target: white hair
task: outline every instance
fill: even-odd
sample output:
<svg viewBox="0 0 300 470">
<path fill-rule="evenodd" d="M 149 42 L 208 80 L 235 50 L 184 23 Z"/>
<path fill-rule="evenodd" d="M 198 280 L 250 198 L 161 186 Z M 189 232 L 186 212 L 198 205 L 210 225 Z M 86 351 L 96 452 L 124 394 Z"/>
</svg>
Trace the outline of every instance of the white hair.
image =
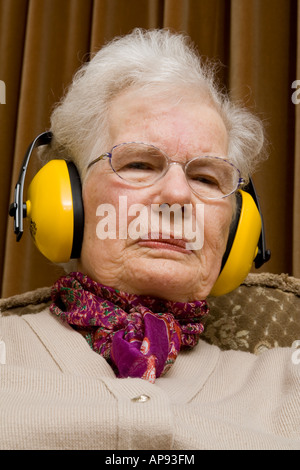
<svg viewBox="0 0 300 470">
<path fill-rule="evenodd" d="M 174 89 L 183 94 L 189 89 L 201 98 L 205 97 L 217 110 L 222 118 L 227 129 L 229 140 L 228 157 L 240 170 L 245 179 L 254 172 L 259 161 L 264 157 L 264 130 L 260 119 L 244 107 L 232 103 L 227 94 L 217 84 L 215 63 L 201 60 L 195 49 L 186 36 L 165 30 L 148 30 L 136 29 L 130 34 L 113 40 L 101 49 L 85 64 L 77 72 L 69 89 L 64 97 L 54 110 L 51 117 L 51 127 L 54 137 L 50 150 L 43 150 L 47 153 L 46 158 L 61 158 L 70 159 L 74 161 L 82 177 L 91 158 L 91 150 L 97 138 L 101 137 L 102 152 L 107 150 L 109 131 L 108 127 L 110 103 L 120 92 L 129 88 L 143 89 L 147 93 L 164 93 L 164 97 Z"/>
</svg>

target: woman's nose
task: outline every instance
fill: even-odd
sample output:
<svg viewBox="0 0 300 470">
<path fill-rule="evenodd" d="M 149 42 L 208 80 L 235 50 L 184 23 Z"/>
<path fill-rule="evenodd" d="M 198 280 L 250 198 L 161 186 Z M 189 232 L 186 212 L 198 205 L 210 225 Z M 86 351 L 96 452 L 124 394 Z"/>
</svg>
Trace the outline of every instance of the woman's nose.
<svg viewBox="0 0 300 470">
<path fill-rule="evenodd" d="M 191 189 L 187 181 L 184 170 L 181 164 L 175 162 L 171 164 L 167 172 L 156 184 L 157 186 L 157 190 L 154 202 L 160 204 L 166 203 L 170 205 L 173 204 L 178 204 L 182 205 L 191 203 L 191 199 L 192 193 Z"/>
</svg>

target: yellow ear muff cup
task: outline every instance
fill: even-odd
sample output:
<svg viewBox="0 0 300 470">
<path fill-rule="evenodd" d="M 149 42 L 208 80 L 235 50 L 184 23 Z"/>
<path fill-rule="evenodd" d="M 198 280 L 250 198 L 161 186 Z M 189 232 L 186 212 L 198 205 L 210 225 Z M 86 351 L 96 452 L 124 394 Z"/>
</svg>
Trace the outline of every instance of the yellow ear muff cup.
<svg viewBox="0 0 300 470">
<path fill-rule="evenodd" d="M 240 190 L 238 195 L 241 199 L 240 208 L 238 219 L 233 230 L 233 237 L 225 263 L 213 288 L 210 295 L 215 296 L 223 295 L 237 288 L 244 280 L 250 271 L 258 250 L 258 244 L 262 226 L 260 213 L 254 200 L 250 194 L 244 191 Z"/>
<path fill-rule="evenodd" d="M 71 258 L 79 257 L 83 233 L 83 210 L 80 178 L 74 164 L 61 160 L 51 160 L 34 177 L 28 189 L 28 199 L 26 202 L 27 215 L 30 225 L 30 231 L 37 247 L 42 254 L 51 261 L 55 263 L 60 263 L 67 262 Z"/>
</svg>

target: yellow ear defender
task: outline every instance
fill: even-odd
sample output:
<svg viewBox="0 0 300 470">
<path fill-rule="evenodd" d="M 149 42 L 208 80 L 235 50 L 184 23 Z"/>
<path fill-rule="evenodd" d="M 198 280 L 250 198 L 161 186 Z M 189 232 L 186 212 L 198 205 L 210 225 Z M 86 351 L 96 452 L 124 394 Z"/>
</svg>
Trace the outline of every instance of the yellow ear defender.
<svg viewBox="0 0 300 470">
<path fill-rule="evenodd" d="M 52 160 L 43 167 L 35 176 L 29 186 L 27 201 L 23 202 L 23 191 L 25 177 L 31 154 L 36 147 L 51 144 L 52 132 L 45 132 L 37 137 L 29 147 L 26 153 L 15 189 L 14 201 L 10 206 L 9 214 L 14 218 L 14 232 L 19 242 L 23 233 L 23 217 L 28 219 L 31 234 L 40 252 L 51 261 L 58 263 L 67 262 L 71 258 L 80 258 L 84 226 L 84 215 L 80 177 L 74 163 L 63 160 Z M 254 261 L 256 269 L 270 259 L 270 251 L 265 249 L 265 238 L 263 220 L 258 199 L 251 178 L 249 184 L 242 190 L 236 192 L 237 202 L 235 217 L 231 226 L 226 250 L 223 259 L 219 276 L 211 292 L 213 296 L 223 295 L 235 289 L 243 282 L 250 270 Z"/>
<path fill-rule="evenodd" d="M 249 273 L 254 262 L 257 269 L 270 259 L 270 251 L 265 249 L 265 240 L 263 220 L 254 186 L 251 178 L 248 185 L 244 190 L 239 190 L 236 195 L 236 203 L 237 205 L 235 217 L 231 225 L 229 236 L 225 253 L 223 257 L 221 269 L 220 273 L 210 295 L 215 296 L 223 295 L 235 289 L 242 283 Z"/>
<path fill-rule="evenodd" d="M 75 165 L 64 160 L 50 160 L 35 176 L 28 187 L 28 198 L 24 204 L 23 199 L 23 190 L 25 177 L 30 157 L 36 147 L 50 144 L 52 137 L 52 133 L 48 132 L 38 136 L 29 147 L 25 156 L 15 190 L 15 200 L 10 206 L 10 214 L 14 219 L 14 231 L 17 236 L 17 242 L 21 239 L 23 232 L 23 217 L 28 219 L 31 234 L 39 251 L 52 262 L 59 263 L 67 262 L 72 258 L 78 258 L 80 254 L 83 235 L 84 221 L 84 215 L 81 191 L 81 181 Z"/>
</svg>

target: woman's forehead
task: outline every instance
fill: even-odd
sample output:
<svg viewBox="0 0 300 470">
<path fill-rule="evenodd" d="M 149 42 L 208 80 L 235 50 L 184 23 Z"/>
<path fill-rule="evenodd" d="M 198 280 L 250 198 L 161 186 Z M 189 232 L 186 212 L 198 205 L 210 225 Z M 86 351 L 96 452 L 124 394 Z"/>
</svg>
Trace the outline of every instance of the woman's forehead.
<svg viewBox="0 0 300 470">
<path fill-rule="evenodd" d="M 113 101 L 110 109 L 109 122 L 110 141 L 112 146 L 129 141 L 142 141 L 159 147 L 166 152 L 177 154 L 185 153 L 193 155 L 204 152 L 210 152 L 218 154 L 223 154 L 227 152 L 227 131 L 223 121 L 219 114 L 213 107 L 202 100 L 194 101 L 187 99 L 178 101 L 158 98 L 159 97 L 144 97 L 139 94 L 124 93 Z"/>
</svg>

